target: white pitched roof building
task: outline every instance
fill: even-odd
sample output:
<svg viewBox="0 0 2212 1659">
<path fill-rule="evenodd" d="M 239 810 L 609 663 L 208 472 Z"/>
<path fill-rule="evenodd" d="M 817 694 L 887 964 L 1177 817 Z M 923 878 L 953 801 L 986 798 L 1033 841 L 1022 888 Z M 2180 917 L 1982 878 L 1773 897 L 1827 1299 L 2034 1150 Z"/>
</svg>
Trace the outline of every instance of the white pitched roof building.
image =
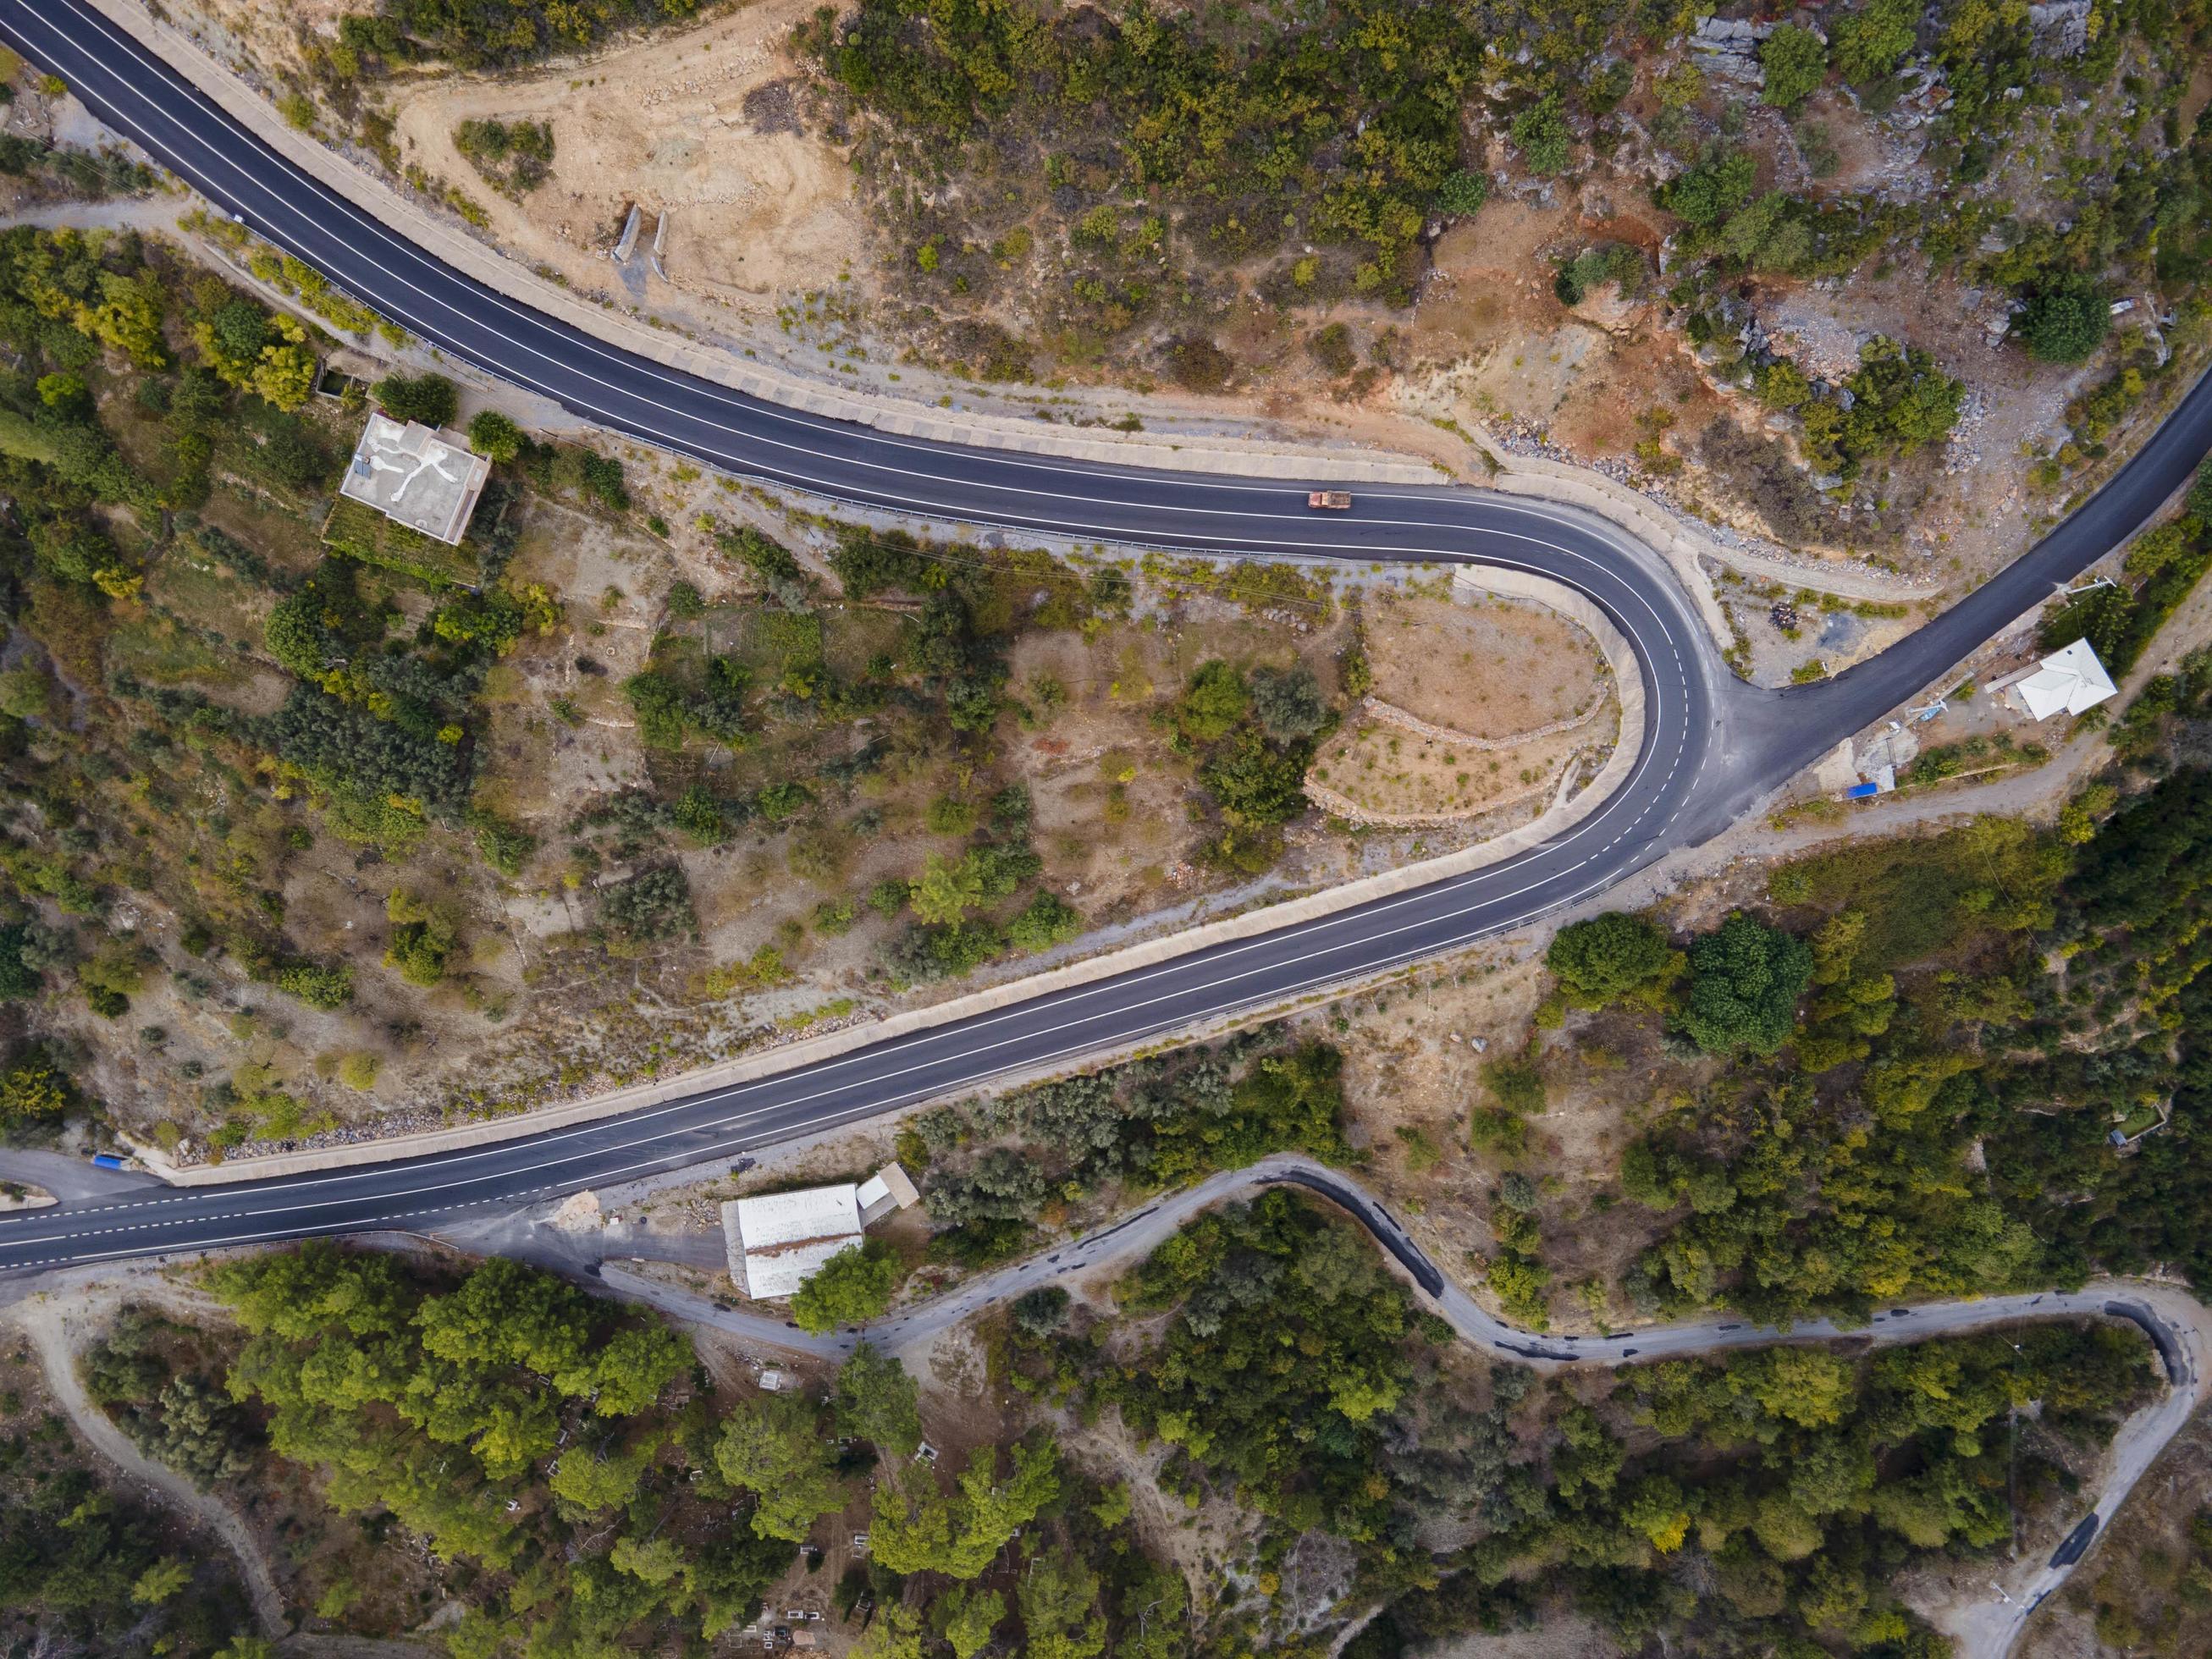
<svg viewBox="0 0 2212 1659">
<path fill-rule="evenodd" d="M 2060 712 L 2076 716 L 2116 695 L 2116 686 L 2087 641 L 2082 638 L 2044 659 L 2034 669 L 2001 685 L 2003 694 L 2032 719 L 2039 722 Z"/>
<path fill-rule="evenodd" d="M 732 1278 L 741 1292 L 754 1301 L 788 1297 L 832 1256 L 862 1242 L 864 1226 L 894 1210 L 917 1202 L 919 1194 L 902 1167 L 892 1162 L 863 1184 L 847 1183 L 741 1199 L 723 1203 L 721 1210 Z"/>
</svg>

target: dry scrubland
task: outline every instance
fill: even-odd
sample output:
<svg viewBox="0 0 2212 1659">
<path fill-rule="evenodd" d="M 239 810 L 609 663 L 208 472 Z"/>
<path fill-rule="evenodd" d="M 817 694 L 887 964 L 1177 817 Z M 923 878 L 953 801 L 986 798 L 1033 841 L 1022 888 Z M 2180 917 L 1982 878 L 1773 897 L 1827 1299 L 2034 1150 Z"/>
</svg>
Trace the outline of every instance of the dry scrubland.
<svg viewBox="0 0 2212 1659">
<path fill-rule="evenodd" d="M 662 455 L 533 438 L 437 375 L 378 383 L 387 404 L 465 425 L 500 459 L 465 546 L 412 541 L 331 491 L 364 412 L 362 385 L 307 390 L 318 355 L 368 374 L 374 323 L 240 233 L 193 222 L 219 264 L 157 238 L 21 231 L 14 282 L 125 283 L 153 309 L 139 363 L 99 355 L 73 321 L 26 340 L 70 368 L 21 378 L 26 409 L 3 435 L 24 475 L 26 623 L 9 658 L 12 783 L 14 1012 L 125 1133 L 188 1160 L 544 1103 L 680 1069 L 1188 920 L 1485 838 L 1531 811 L 1565 750 L 1601 759 L 1614 732 L 1601 718 L 1521 743 L 1606 701 L 1590 641 L 1538 610 L 1455 605 L 1438 576 L 982 546 L 816 517 Z M 1319 748 L 1367 724 L 1376 689 L 1500 763 L 1439 833 L 1387 834 L 1330 819 L 1304 791 Z M 279 319 L 220 274 L 270 283 L 351 341 Z M 100 459 L 90 503 L 52 473 L 52 432 Z M 223 355 L 249 334 L 258 360 Z"/>
<path fill-rule="evenodd" d="M 1152 422 L 1259 416 L 1429 453 L 1480 476 L 1450 431 L 1483 426 L 1516 447 L 1597 465 L 1747 535 L 1810 554 L 1855 552 L 1955 588 L 1991 570 L 2133 440 L 2204 349 L 2188 210 L 2166 206 L 2154 261 L 2111 155 L 2182 158 L 2212 81 L 2173 33 L 2125 25 L 2087 46 L 2063 23 L 1965 21 L 1854 47 L 1833 30 L 1828 77 L 1769 94 L 1750 42 L 1726 51 L 1668 32 L 1612 43 L 1562 89 L 1545 61 L 1484 73 L 1437 134 L 1474 187 L 1435 184 L 1438 163 L 1384 149 L 1370 201 L 1343 206 L 1328 194 L 1346 149 L 1326 122 L 1283 163 L 1255 137 L 1267 99 L 1304 108 L 1304 83 L 1224 109 L 1219 156 L 1182 133 L 1177 112 L 1141 119 L 1153 89 L 1127 86 L 1126 117 L 1061 94 L 1061 66 L 1041 55 L 1002 93 L 969 60 L 1020 58 L 991 20 L 936 32 L 878 0 L 839 22 L 862 47 L 824 72 L 812 6 L 772 0 L 670 27 L 541 64 L 553 35 L 459 75 L 431 53 L 337 56 L 337 11 L 249 0 L 189 0 L 176 13 L 323 130 L 365 137 L 388 170 L 465 214 L 495 243 L 578 289 L 863 385 L 931 396 L 971 376 L 1073 421 L 1117 418 L 1114 386 L 1164 394 Z M 1805 384 L 1832 403 L 1875 340 L 1896 341 L 1959 383 L 1945 419 L 1829 447 L 1806 422 Z M 2102 344 L 2051 362 L 1995 337 L 2010 303 L 2081 278 L 2130 307 Z M 631 203 L 672 212 L 665 279 L 600 259 Z M 530 185 L 456 136 L 480 122 L 548 126 L 552 150 Z M 1228 64 L 1268 86 L 1267 31 L 1227 27 L 1190 59 L 1200 101 Z M 1344 51 L 1319 109 L 1377 113 L 1382 83 L 1363 55 Z M 1697 170 L 1733 155 L 1748 169 L 1711 197 Z"/>
</svg>

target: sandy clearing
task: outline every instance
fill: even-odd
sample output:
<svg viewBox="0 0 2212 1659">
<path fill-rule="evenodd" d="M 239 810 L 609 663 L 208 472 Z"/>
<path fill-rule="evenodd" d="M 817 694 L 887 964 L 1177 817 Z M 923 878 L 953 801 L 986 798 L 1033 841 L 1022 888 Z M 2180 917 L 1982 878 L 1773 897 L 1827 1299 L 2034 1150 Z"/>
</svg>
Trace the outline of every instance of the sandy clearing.
<svg viewBox="0 0 2212 1659">
<path fill-rule="evenodd" d="M 662 266 L 677 291 L 763 315 L 782 297 L 836 284 L 842 274 L 864 272 L 863 225 L 842 156 L 829 144 L 800 131 L 792 97 L 778 84 L 795 72 L 784 46 L 793 23 L 813 10 L 811 0 L 766 0 L 691 30 L 648 36 L 595 59 L 500 79 L 453 76 L 392 87 L 402 160 L 461 187 L 485 210 L 489 237 L 516 258 L 547 267 L 579 290 L 637 301 L 645 298 L 655 214 L 671 214 Z M 550 122 L 556 149 L 549 178 L 517 203 L 501 196 L 453 146 L 453 131 L 465 119 Z M 605 258 L 631 203 L 643 209 L 638 252 L 619 270 Z"/>
</svg>

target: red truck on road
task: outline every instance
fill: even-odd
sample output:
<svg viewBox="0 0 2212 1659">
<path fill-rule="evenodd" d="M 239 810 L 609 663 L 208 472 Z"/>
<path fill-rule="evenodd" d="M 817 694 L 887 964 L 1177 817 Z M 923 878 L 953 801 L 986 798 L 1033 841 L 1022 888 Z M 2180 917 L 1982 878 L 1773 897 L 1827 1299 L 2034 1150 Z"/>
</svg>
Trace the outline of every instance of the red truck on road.
<svg viewBox="0 0 2212 1659">
<path fill-rule="evenodd" d="M 1309 493 L 1308 501 L 1310 509 L 1347 510 L 1352 506 L 1350 492 L 1337 490 L 1316 490 Z"/>
</svg>

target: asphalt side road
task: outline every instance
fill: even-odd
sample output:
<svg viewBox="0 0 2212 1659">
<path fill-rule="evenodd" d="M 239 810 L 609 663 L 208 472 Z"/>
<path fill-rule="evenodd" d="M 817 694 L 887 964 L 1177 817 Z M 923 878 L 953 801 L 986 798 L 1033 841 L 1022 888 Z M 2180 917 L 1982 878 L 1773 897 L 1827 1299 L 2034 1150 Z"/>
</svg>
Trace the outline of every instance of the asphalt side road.
<svg viewBox="0 0 2212 1659">
<path fill-rule="evenodd" d="M 2028 1292 L 1883 1310 L 1859 1329 L 1819 1320 L 1781 1329 L 1717 1316 L 1598 1336 L 1558 1336 L 1521 1330 L 1492 1315 L 1443 1273 L 1380 1199 L 1349 1176 L 1298 1154 L 1282 1153 L 1164 1195 L 1091 1233 L 989 1273 L 865 1328 L 813 1335 L 775 1316 L 750 1312 L 629 1271 L 579 1237 L 523 1219 L 485 1223 L 445 1237 L 465 1250 L 516 1255 L 596 1281 L 604 1292 L 761 1345 L 836 1363 L 865 1340 L 917 1362 L 933 1341 L 975 1316 L 1038 1288 L 1101 1275 L 1140 1261 L 1200 1212 L 1279 1185 L 1316 1192 L 1362 1224 L 1410 1283 L 1419 1303 L 1443 1317 L 1465 1345 L 1494 1360 L 1526 1364 L 1545 1371 L 1644 1364 L 1793 1342 L 1899 1345 L 2049 1318 L 2121 1319 L 2141 1328 L 2156 1352 L 2167 1389 L 2122 1425 L 2109 1451 L 2107 1480 L 2062 1547 L 2005 1589 L 2002 1562 L 1991 1563 L 1990 1598 L 1947 1611 L 1942 1623 L 1958 1644 L 1960 1659 L 2002 1659 L 2038 1604 L 2075 1571 L 2154 1459 L 2203 1402 L 2212 1365 L 2212 1312 L 2179 1285 L 2136 1281 L 2099 1281 L 2075 1291 Z"/>
</svg>

